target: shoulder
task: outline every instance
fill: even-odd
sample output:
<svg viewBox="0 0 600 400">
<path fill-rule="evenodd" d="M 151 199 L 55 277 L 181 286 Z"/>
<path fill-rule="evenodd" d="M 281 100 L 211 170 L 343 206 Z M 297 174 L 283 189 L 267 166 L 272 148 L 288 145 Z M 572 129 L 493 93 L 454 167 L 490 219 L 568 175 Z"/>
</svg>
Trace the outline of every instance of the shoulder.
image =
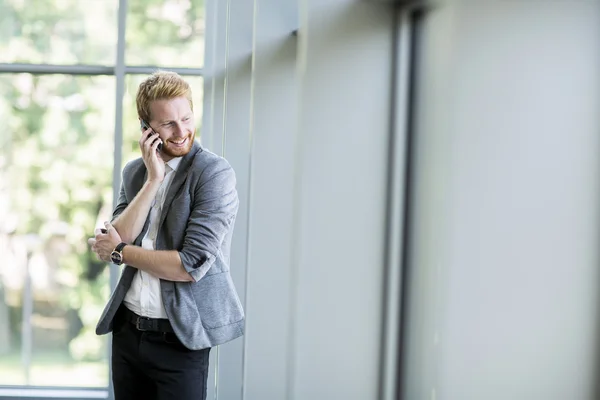
<svg viewBox="0 0 600 400">
<path fill-rule="evenodd" d="M 146 168 L 141 157 L 140 157 L 126 163 L 123 169 L 123 175 L 127 174 L 134 173 L 142 168 Z"/>
<path fill-rule="evenodd" d="M 202 148 L 195 156 L 191 166 L 193 173 L 197 176 L 200 181 L 206 181 L 218 175 L 224 178 L 227 178 L 235 180 L 235 173 L 229 162 L 224 158 L 206 149 Z"/>
<path fill-rule="evenodd" d="M 128 184 L 141 180 L 143 182 L 146 171 L 146 168 L 142 158 L 141 157 L 128 162 L 127 162 L 123 169 L 122 175 L 123 183 Z"/>
</svg>

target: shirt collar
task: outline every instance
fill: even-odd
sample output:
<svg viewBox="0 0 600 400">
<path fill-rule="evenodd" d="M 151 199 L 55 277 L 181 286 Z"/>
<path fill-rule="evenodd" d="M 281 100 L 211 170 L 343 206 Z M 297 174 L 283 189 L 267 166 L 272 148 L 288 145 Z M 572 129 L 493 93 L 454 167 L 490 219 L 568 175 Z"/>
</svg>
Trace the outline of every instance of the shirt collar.
<svg viewBox="0 0 600 400">
<path fill-rule="evenodd" d="M 178 166 L 180 163 L 183 157 L 175 157 L 168 161 L 166 164 L 168 164 L 170 168 L 174 171 L 176 171 Z"/>
</svg>

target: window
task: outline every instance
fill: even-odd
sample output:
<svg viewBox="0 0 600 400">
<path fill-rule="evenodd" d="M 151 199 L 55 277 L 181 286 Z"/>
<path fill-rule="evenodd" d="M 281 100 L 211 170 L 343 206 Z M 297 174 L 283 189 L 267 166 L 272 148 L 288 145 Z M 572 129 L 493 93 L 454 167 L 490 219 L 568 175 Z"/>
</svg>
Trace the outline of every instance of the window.
<svg viewBox="0 0 600 400">
<path fill-rule="evenodd" d="M 118 0 L 3 0 L 0 5 L 0 62 L 9 63 L 62 64 L 87 64 L 114 65 L 116 58 L 117 24 Z"/>
<path fill-rule="evenodd" d="M 120 170 L 125 162 L 138 156 L 139 127 L 135 107 L 136 86 L 146 75 L 159 68 L 181 72 L 192 85 L 196 123 L 199 128 L 202 114 L 204 35 L 204 0 L 4 0 L 0 5 L 0 118 L 3 126 L 0 136 L 0 253 L 4 257 L 0 267 L 0 396 L 20 397 L 28 387 L 27 396 L 44 397 L 30 390 L 68 388 L 91 391 L 94 397 L 107 397 L 109 381 L 109 336 L 95 336 L 95 327 L 120 270 L 97 260 L 86 242 L 103 220 L 109 219 L 118 182 L 113 181 L 114 166 Z M 124 16 L 126 30 L 117 22 Z"/>
<path fill-rule="evenodd" d="M 0 373 L 0 384 L 13 384 L 43 386 L 108 386 L 108 379 L 106 338 L 94 335 L 94 324 L 107 297 L 108 285 L 108 268 L 89 251 L 86 241 L 93 233 L 99 217 L 106 217 L 112 202 L 111 170 L 113 147 L 112 125 L 100 122 L 114 120 L 114 77 L 77 77 L 66 75 L 36 76 L 24 73 L 0 75 L 0 105 L 3 110 L 2 120 L 7 128 L 2 149 L 0 175 L 3 183 L 1 252 L 4 260 L 0 267 Z"/>
<path fill-rule="evenodd" d="M 152 65 L 178 67 L 202 67 L 204 59 L 204 0 L 129 0 L 129 6 L 127 18 L 126 49 L 126 63 L 132 65 Z"/>
</svg>

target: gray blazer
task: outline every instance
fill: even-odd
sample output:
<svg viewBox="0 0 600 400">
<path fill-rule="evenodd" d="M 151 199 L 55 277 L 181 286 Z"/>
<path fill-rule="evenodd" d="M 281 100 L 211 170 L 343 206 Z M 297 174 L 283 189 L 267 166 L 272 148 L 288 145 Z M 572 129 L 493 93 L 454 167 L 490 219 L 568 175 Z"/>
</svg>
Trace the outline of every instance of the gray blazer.
<svg viewBox="0 0 600 400">
<path fill-rule="evenodd" d="M 236 178 L 233 170 L 226 160 L 202 148 L 198 142 L 194 142 L 191 150 L 180 162 L 164 202 L 155 245 L 156 250 L 178 250 L 184 267 L 196 282 L 177 282 L 161 280 L 162 297 L 166 312 L 176 334 L 183 344 L 190 349 L 202 349 L 225 343 L 242 335 L 244 331 L 244 313 L 229 272 L 231 239 L 239 203 L 236 188 Z M 147 174 L 144 161 L 140 158 L 125 165 L 118 203 L 113 214 L 113 220 L 126 208 L 144 184 Z M 96 333 L 102 335 L 112 331 L 115 313 L 121 304 L 138 270 L 130 266 L 125 266 L 118 284 L 105 308 L 96 328 Z M 139 246 L 148 228 L 148 218 L 142 231 L 133 243 Z"/>
</svg>

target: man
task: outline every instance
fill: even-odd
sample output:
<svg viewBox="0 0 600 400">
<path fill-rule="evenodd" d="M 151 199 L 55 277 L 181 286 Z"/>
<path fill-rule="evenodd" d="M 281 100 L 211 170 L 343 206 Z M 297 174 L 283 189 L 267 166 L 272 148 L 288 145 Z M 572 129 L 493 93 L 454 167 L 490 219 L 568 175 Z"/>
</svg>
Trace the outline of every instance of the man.
<svg viewBox="0 0 600 400">
<path fill-rule="evenodd" d="M 143 126 L 147 124 L 139 141 L 142 157 L 125 165 L 118 203 L 113 213 L 112 223 L 105 222 L 105 228 L 88 241 L 101 260 L 125 265 L 120 280 L 107 305 L 96 328 L 97 335 L 113 332 L 112 361 L 112 378 L 116 399 L 206 399 L 209 352 L 211 347 L 243 335 L 244 314 L 229 272 L 230 247 L 234 223 L 238 207 L 235 174 L 226 160 L 204 149 L 195 140 L 195 128 L 190 86 L 177 74 L 159 71 L 153 74 L 140 84 L 136 99 L 138 115 Z"/>
</svg>

